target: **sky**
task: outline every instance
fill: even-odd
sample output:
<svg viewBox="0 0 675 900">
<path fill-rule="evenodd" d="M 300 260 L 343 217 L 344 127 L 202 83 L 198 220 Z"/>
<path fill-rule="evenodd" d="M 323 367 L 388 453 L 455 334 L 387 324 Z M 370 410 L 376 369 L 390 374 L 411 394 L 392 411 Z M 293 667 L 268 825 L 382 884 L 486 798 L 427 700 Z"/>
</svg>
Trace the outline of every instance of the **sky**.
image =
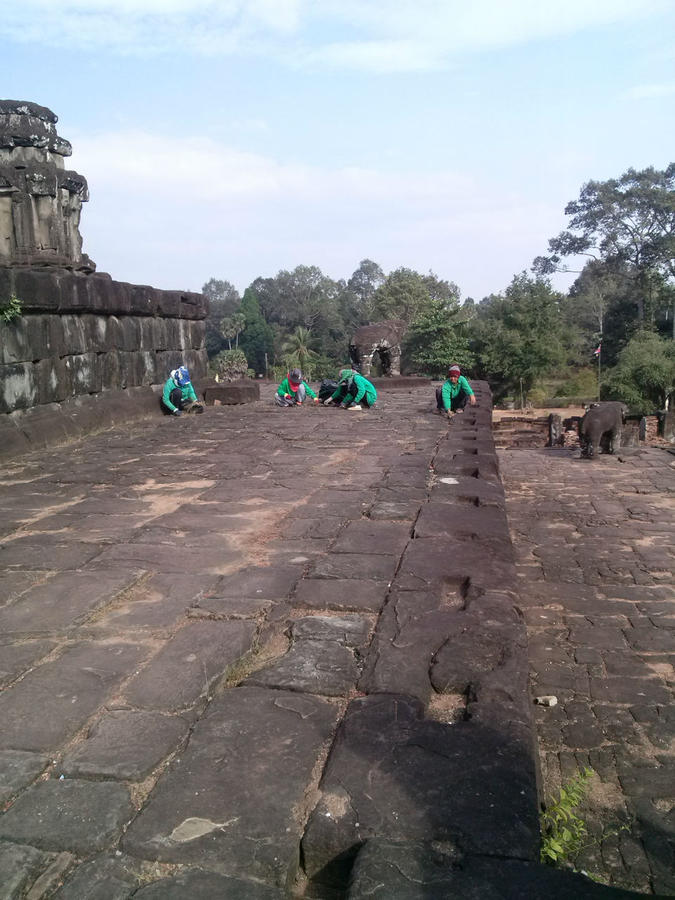
<svg viewBox="0 0 675 900">
<path fill-rule="evenodd" d="M 255 279 L 303 265 L 318 266 L 327 277 L 348 279 L 364 258 L 376 261 L 386 273 L 403 266 L 457 283 L 465 300 L 503 291 L 568 223 L 563 210 L 587 181 L 618 177 L 629 168 L 663 168 L 675 159 L 675 3 L 668 0 L 312 0 L 25 0 L 4 6 L 0 20 L 0 98 L 36 102 L 58 115 L 57 133 L 73 145 L 66 166 L 85 176 L 91 193 L 80 222 L 84 252 L 115 279 L 168 289 L 199 290 L 211 277 L 229 281 L 241 292 Z M 555 275 L 554 286 L 565 290 L 574 275 Z"/>
</svg>

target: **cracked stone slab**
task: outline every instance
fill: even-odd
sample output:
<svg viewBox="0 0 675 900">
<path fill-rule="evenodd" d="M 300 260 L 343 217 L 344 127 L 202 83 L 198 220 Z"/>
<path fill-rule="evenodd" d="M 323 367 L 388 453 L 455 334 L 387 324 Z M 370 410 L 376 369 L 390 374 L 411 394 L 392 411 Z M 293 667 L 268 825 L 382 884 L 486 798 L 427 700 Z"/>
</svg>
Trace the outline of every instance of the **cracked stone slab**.
<svg viewBox="0 0 675 900">
<path fill-rule="evenodd" d="M 189 728 L 188 721 L 180 717 L 168 717 L 155 712 L 126 710 L 113 710 L 105 715 L 93 727 L 87 739 L 66 755 L 58 770 L 70 777 L 101 777 L 137 781 L 148 775 L 163 758 L 174 749 Z"/>
<path fill-rule="evenodd" d="M 89 543 L 57 542 L 50 536 L 31 535 L 26 537 L 0 543 L 0 565 L 4 568 L 17 568 L 33 570 L 68 570 L 79 569 L 97 556 L 104 546 Z"/>
<path fill-rule="evenodd" d="M 446 538 L 430 538 L 411 540 L 405 551 L 395 581 L 395 586 L 400 590 L 438 590 L 448 583 L 461 584 L 468 579 L 475 588 L 487 590 L 493 589 L 497 590 L 515 586 L 516 575 L 511 542 L 483 541 L 477 540 L 463 541 Z"/>
<path fill-rule="evenodd" d="M 116 783 L 52 779 L 33 786 L 20 796 L 0 820 L 0 838 L 24 842 L 46 850 L 65 850 L 84 855 L 104 849 L 119 837 L 123 826 L 134 814 L 127 787 Z"/>
<path fill-rule="evenodd" d="M 188 616 L 194 618 L 210 616 L 223 619 L 253 619 L 259 617 L 273 606 L 273 601 L 259 598 L 211 597 L 199 600 L 194 607 L 188 610 Z"/>
<path fill-rule="evenodd" d="M 66 572 L 55 575 L 46 583 L 29 589 L 18 601 L 0 611 L 0 630 L 6 633 L 19 632 L 27 634 L 35 634 L 62 630 L 82 622 L 94 612 L 112 601 L 134 581 L 136 576 L 128 573 L 106 573 Z"/>
<path fill-rule="evenodd" d="M 383 554 L 400 556 L 411 537 L 409 525 L 395 522 L 377 521 L 367 519 L 350 522 L 341 532 L 330 548 L 332 553 L 356 553 Z"/>
<path fill-rule="evenodd" d="M 433 900 L 522 900 L 548 897 L 552 900 L 613 900 L 633 900 L 642 895 L 597 883 L 578 873 L 512 859 L 457 857 L 449 847 L 419 843 L 408 843 L 371 839 L 360 848 L 353 867 L 346 896 L 348 900 L 365 900 L 370 897 L 379 900 Z"/>
<path fill-rule="evenodd" d="M 6 685 L 52 651 L 56 645 L 56 641 L 44 640 L 31 640 L 18 643 L 0 644 L 0 689 Z"/>
<path fill-rule="evenodd" d="M 0 803 L 5 801 L 36 778 L 46 767 L 50 761 L 48 756 L 26 751 L 5 750 L 0 752 Z"/>
<path fill-rule="evenodd" d="M 5 604 L 14 600 L 36 583 L 45 577 L 43 573 L 37 572 L 15 571 L 9 571 L 5 572 L 0 572 L 0 606 Z"/>
<path fill-rule="evenodd" d="M 94 570 L 123 568 L 127 570 L 131 567 L 148 570 L 153 569 L 167 573 L 181 573 L 185 571 L 187 552 L 190 568 L 194 571 L 217 575 L 222 574 L 234 563 L 238 562 L 240 558 L 239 551 L 225 547 L 213 548 L 190 547 L 188 551 L 182 552 L 180 545 L 174 542 L 167 544 L 132 543 L 117 544 L 107 548 L 86 567 L 90 570 Z"/>
<path fill-rule="evenodd" d="M 326 557 L 318 562 L 314 568 L 313 577 L 318 578 L 353 579 L 362 580 L 371 578 L 376 581 L 390 583 L 398 566 L 399 558 L 395 556 L 380 554 L 338 553 Z"/>
<path fill-rule="evenodd" d="M 412 522 L 416 517 L 420 508 L 420 500 L 382 500 L 373 504 L 369 511 L 369 518 L 373 520 L 406 520 Z"/>
<path fill-rule="evenodd" d="M 308 616 L 294 620 L 291 626 L 291 633 L 294 640 L 317 640 L 334 641 L 345 646 L 353 648 L 360 648 L 367 642 L 370 632 L 370 622 L 362 616 L 353 615 L 337 616 Z"/>
<path fill-rule="evenodd" d="M 134 894 L 134 898 L 142 898 L 142 900 L 196 900 L 215 900 L 215 898 L 228 898 L 228 900 L 282 900 L 288 895 L 276 888 L 256 882 L 233 878 L 211 872 L 206 872 L 195 869 L 180 874 L 174 878 L 163 879 L 142 888 Z"/>
<path fill-rule="evenodd" d="M 352 854 L 359 843 L 374 836 L 395 840 L 448 842 L 464 851 L 534 859 L 538 856 L 539 833 L 535 769 L 530 740 L 504 739 L 504 735 L 486 726 L 467 721 L 448 726 L 423 718 L 423 706 L 417 701 L 401 695 L 376 695 L 351 701 L 335 739 L 320 786 L 322 795 L 309 820 L 302 843 L 306 870 L 311 879 L 339 856 Z"/>
<path fill-rule="evenodd" d="M 213 598 L 255 598 L 263 600 L 281 600 L 288 597 L 297 583 L 301 574 L 295 566 L 255 566 L 243 569 L 233 574 L 221 577 L 215 586 L 205 593 L 205 599 L 209 600 Z"/>
<path fill-rule="evenodd" d="M 338 712 L 333 705 L 319 698 L 283 691 L 243 686 L 228 691 L 213 701 L 196 725 L 187 748 L 160 779 L 143 810 L 129 828 L 123 843 L 132 855 L 174 863 L 197 864 L 230 876 L 249 878 L 282 888 L 293 880 L 298 864 L 298 845 L 304 819 L 300 811 L 312 771 L 334 727 Z"/>
<path fill-rule="evenodd" d="M 452 607 L 443 608 L 443 600 L 437 593 L 406 591 L 392 594 L 378 622 L 375 634 L 367 656 L 363 674 L 359 682 L 359 689 L 367 693 L 405 693 L 416 697 L 424 703 L 428 702 L 432 689 L 429 673 L 433 657 L 447 639 L 454 618 Z"/>
<path fill-rule="evenodd" d="M 26 896 L 26 891 L 51 861 L 53 855 L 29 846 L 1 842 L 0 847 L 0 884 L 3 900 L 18 900 Z"/>
<path fill-rule="evenodd" d="M 354 579 L 334 579 L 306 578 L 299 583 L 294 599 L 294 605 L 301 607 L 342 611 L 360 611 L 377 613 L 382 609 L 389 587 L 386 582 Z"/>
<path fill-rule="evenodd" d="M 510 541 L 508 522 L 504 511 L 493 507 L 457 506 L 432 500 L 422 507 L 414 529 L 416 538 L 441 537 L 467 537 L 493 540 Z"/>
<path fill-rule="evenodd" d="M 119 642 L 93 642 L 84 642 L 67 647 L 59 658 L 36 668 L 0 695 L 0 747 L 38 751 L 53 751 L 81 728 L 89 717 L 126 675 L 140 663 L 148 652 L 141 645 Z M 26 710 L 31 710 L 31 716 L 26 716 Z"/>
<path fill-rule="evenodd" d="M 278 660 L 249 676 L 245 683 L 250 684 L 329 696 L 344 696 L 354 689 L 360 672 L 353 652 L 335 641 L 311 640 L 302 640 L 294 644 L 286 654 Z"/>
<path fill-rule="evenodd" d="M 124 693 L 129 702 L 139 707 L 175 711 L 190 706 L 235 662 L 251 649 L 255 633 L 255 624 L 248 621 L 192 621 L 180 629 L 153 658 L 147 666 L 129 682 Z"/>
<path fill-rule="evenodd" d="M 71 872 L 61 887 L 54 895 L 54 900 L 128 900 L 134 893 L 139 883 L 138 863 L 134 860 L 100 855 L 84 863 Z"/>
</svg>

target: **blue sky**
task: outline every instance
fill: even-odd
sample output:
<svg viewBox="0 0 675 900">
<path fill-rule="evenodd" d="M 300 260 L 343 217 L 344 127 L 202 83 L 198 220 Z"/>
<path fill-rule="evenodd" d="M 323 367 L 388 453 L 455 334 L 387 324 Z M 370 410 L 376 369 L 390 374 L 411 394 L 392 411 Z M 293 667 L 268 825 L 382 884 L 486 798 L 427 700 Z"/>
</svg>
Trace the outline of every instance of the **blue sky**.
<svg viewBox="0 0 675 900">
<path fill-rule="evenodd" d="M 664 167 L 675 158 L 675 4 L 667 0 L 366 0 L 27 0 L 4 9 L 0 20 L 1 98 L 37 102 L 58 114 L 58 133 L 74 146 L 68 165 L 88 179 L 91 197 L 81 216 L 84 250 L 113 278 L 165 288 L 198 290 L 209 277 L 228 279 L 242 292 L 253 279 L 300 265 L 316 265 L 333 278 L 348 278 L 364 257 L 377 261 L 386 272 L 403 265 L 457 282 L 464 298 L 501 291 L 547 247 L 547 241 L 566 226 L 564 208 L 587 180 L 617 177 L 628 168 Z M 559 276 L 558 287 L 567 287 L 571 276 Z"/>
</svg>

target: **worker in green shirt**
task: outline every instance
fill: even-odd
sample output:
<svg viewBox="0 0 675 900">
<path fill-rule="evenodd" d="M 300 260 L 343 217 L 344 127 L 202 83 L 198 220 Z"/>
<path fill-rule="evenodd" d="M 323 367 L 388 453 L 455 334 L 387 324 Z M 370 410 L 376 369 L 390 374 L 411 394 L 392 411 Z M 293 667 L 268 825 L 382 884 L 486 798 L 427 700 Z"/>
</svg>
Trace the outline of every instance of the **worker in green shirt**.
<svg viewBox="0 0 675 900">
<path fill-rule="evenodd" d="M 303 380 L 302 371 L 298 368 L 293 368 L 288 373 L 286 377 L 278 387 L 274 397 L 275 405 L 283 407 L 298 406 L 302 405 L 306 398 L 311 398 L 315 404 L 318 404 L 319 400 L 317 395 L 307 383 Z"/>
<path fill-rule="evenodd" d="M 354 370 L 345 368 L 340 371 L 339 376 L 338 386 L 333 395 L 324 401 L 324 405 L 328 406 L 334 403 L 342 408 L 356 410 L 362 409 L 362 405 L 368 408 L 375 404 L 377 397 L 377 392 L 371 382 Z"/>
<path fill-rule="evenodd" d="M 450 418 L 456 413 L 462 413 L 468 401 L 472 406 L 476 404 L 476 399 L 473 391 L 468 381 L 462 374 L 459 365 L 451 365 L 448 370 L 447 378 L 443 385 L 436 390 L 437 411 L 441 414 L 446 413 Z"/>
</svg>

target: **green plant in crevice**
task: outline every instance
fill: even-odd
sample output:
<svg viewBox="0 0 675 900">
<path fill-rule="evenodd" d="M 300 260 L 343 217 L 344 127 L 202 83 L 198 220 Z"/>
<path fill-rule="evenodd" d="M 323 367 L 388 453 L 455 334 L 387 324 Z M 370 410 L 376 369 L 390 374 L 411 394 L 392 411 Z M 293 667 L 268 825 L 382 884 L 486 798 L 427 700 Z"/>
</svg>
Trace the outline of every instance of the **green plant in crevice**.
<svg viewBox="0 0 675 900">
<path fill-rule="evenodd" d="M 9 323 L 21 315 L 22 305 L 20 300 L 13 294 L 6 300 L 0 301 L 0 320 Z"/>
<path fill-rule="evenodd" d="M 588 829 L 586 823 L 576 812 L 586 795 L 589 780 L 594 774 L 593 769 L 586 767 L 561 786 L 557 799 L 545 804 L 540 816 L 541 845 L 540 858 L 543 863 L 556 866 L 568 864 L 586 845 L 588 838 Z"/>
</svg>

